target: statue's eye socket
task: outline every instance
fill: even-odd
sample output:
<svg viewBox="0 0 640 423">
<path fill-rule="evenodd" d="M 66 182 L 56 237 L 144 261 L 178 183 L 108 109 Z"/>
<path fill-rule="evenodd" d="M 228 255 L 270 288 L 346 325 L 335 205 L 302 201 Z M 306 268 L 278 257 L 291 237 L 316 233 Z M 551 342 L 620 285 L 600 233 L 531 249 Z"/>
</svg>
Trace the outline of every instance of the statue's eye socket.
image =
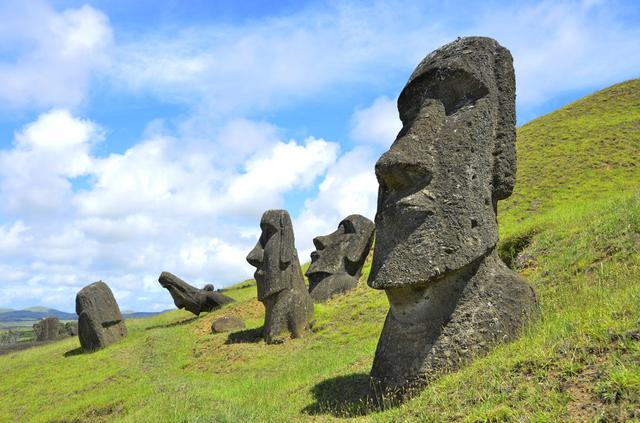
<svg viewBox="0 0 640 423">
<path fill-rule="evenodd" d="M 416 115 L 425 99 L 434 99 L 440 101 L 443 105 L 447 116 L 451 115 L 466 106 L 474 103 L 489 93 L 488 88 L 472 74 L 460 69 L 440 69 L 436 68 L 425 73 L 414 80 L 406 87 L 401 94 L 398 102 L 403 122 L 410 119 Z"/>
<path fill-rule="evenodd" d="M 420 190 L 428 185 L 432 178 L 432 172 L 425 167 L 415 163 L 396 162 L 387 164 L 383 163 L 376 167 L 378 177 L 388 189 L 407 195 L 412 191 Z"/>
<path fill-rule="evenodd" d="M 268 224 L 263 224 L 261 227 L 262 232 L 260 238 L 260 242 L 263 247 L 264 247 L 269 240 L 277 231 L 274 227 Z"/>
<path fill-rule="evenodd" d="M 350 233 L 356 233 L 356 231 L 353 225 L 350 221 L 347 221 L 345 220 L 338 226 L 342 228 L 343 233 L 347 234 Z"/>
</svg>

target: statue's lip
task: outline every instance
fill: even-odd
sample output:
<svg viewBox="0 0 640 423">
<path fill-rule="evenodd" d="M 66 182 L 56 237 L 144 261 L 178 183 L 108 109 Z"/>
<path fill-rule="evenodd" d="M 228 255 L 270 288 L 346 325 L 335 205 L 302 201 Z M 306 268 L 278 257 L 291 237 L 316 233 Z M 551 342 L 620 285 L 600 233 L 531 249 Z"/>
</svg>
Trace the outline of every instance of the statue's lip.
<svg viewBox="0 0 640 423">
<path fill-rule="evenodd" d="M 311 271 L 307 270 L 306 274 L 308 278 L 309 277 L 313 275 L 323 274 L 328 276 L 333 274 L 333 272 L 329 272 L 324 270 L 314 270 L 310 272 Z"/>
<path fill-rule="evenodd" d="M 320 256 L 319 252 L 316 250 L 314 250 L 310 255 L 312 261 L 317 260 Z"/>
</svg>

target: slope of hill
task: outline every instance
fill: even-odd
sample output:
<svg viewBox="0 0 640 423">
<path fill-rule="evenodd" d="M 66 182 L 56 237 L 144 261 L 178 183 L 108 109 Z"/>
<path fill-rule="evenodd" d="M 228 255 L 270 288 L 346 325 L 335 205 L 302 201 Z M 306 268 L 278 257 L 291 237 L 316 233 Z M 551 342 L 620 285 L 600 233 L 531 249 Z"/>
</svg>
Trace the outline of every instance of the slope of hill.
<svg viewBox="0 0 640 423">
<path fill-rule="evenodd" d="M 542 309 L 542 319 L 526 329 L 520 340 L 500 346 L 460 371 L 440 378 L 416 398 L 397 407 L 366 403 L 367 376 L 388 306 L 384 293 L 360 284 L 356 289 L 315 308 L 316 322 L 307 337 L 278 345 L 265 345 L 258 337 L 264 309 L 255 298 L 255 286 L 245 283 L 224 292 L 239 301 L 223 309 L 197 318 L 178 309 L 155 317 L 128 322 L 129 338 L 95 354 L 81 354 L 76 338 L 0 357 L 0 421 L 244 421 L 335 420 L 347 417 L 364 421 L 580 421 L 595 419 L 618 421 L 640 419 L 640 181 L 637 164 L 640 153 L 640 82 L 636 80 L 611 87 L 525 125 L 518 133 L 520 170 L 514 198 L 501 207 L 501 256 L 535 285 Z M 210 334 L 211 321 L 222 315 L 242 316 L 249 329 L 231 334 Z"/>
<path fill-rule="evenodd" d="M 617 84 L 563 107 L 556 111 L 532 121 L 519 128 L 517 134 L 518 170 L 515 193 L 506 201 L 500 202 L 501 229 L 515 229 L 517 223 L 532 215 L 547 211 L 556 206 L 579 201 L 589 201 L 605 198 L 612 193 L 637 189 L 640 176 L 640 78 Z"/>
</svg>

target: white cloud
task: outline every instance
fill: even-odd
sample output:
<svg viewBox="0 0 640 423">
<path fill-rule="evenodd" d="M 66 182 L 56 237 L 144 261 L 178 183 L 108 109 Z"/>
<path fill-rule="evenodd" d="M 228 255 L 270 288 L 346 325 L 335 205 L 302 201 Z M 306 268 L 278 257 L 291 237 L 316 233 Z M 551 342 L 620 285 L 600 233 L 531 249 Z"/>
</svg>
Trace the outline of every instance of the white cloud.
<svg viewBox="0 0 640 423">
<path fill-rule="evenodd" d="M 436 23 L 425 24 L 414 11 L 420 8 L 409 4 L 398 7 L 379 3 L 374 6 L 357 6 L 337 2 L 318 8 L 311 7 L 292 15 L 254 20 L 234 26 L 226 24 L 192 26 L 178 30 L 149 32 L 117 47 L 113 78 L 127 89 L 151 92 L 169 101 L 201 105 L 210 112 L 229 114 L 269 110 L 315 96 L 326 96 L 325 90 L 336 94 L 336 86 L 345 87 L 378 84 L 394 72 L 402 74 L 415 64 L 426 49 L 446 40 Z"/>
<path fill-rule="evenodd" d="M 336 159 L 338 151 L 338 145 L 321 139 L 308 138 L 301 146 L 294 141 L 276 144 L 268 156 L 256 155 L 247 162 L 244 173 L 230 183 L 224 197 L 226 201 L 225 210 L 242 215 L 255 215 L 268 208 L 283 208 L 283 194 L 295 188 L 302 188 L 309 187 Z"/>
<path fill-rule="evenodd" d="M 624 25 L 625 7 L 621 2 L 577 1 L 543 1 L 538 3 L 510 5 L 493 10 L 485 10 L 477 16 L 477 22 L 463 32 L 471 34 L 484 34 L 495 38 L 512 51 L 516 71 L 518 104 L 528 110 L 565 92 L 602 86 L 639 76 L 638 69 L 640 65 L 640 28 L 636 25 Z"/>
<path fill-rule="evenodd" d="M 265 122 L 235 121 L 224 127 L 219 136 L 228 140 L 228 145 L 202 141 L 184 148 L 185 140 L 156 134 L 121 153 L 95 158 L 90 148 L 105 135 L 97 124 L 75 117 L 65 110 L 56 109 L 43 114 L 16 134 L 13 147 L 0 152 L 0 206 L 16 219 L 0 225 L 0 269 L 8 269 L 0 298 L 13 302 L 27 300 L 70 309 L 76 291 L 86 284 L 99 279 L 107 281 L 124 307 L 146 309 L 138 294 L 143 291 L 151 303 L 172 306 L 167 292 L 153 289 L 153 281 L 162 270 L 172 271 L 196 285 L 212 283 L 220 287 L 251 276 L 251 268 L 245 261 L 246 254 L 255 242 L 260 214 L 266 209 L 282 205 L 285 193 L 310 187 L 336 162 L 338 144 L 310 137 L 302 142 L 277 140 L 275 127 Z M 208 153 L 231 148 L 234 138 L 251 137 L 256 153 L 247 157 L 236 167 L 220 168 Z M 20 283 L 33 291 L 32 297 L 14 296 Z M 72 181 L 79 176 L 86 177 L 85 184 L 74 187 Z"/>
<path fill-rule="evenodd" d="M 0 193 L 3 198 L 0 204 L 5 210 L 17 215 L 33 215 L 62 210 L 67 204 L 71 190 L 71 184 L 68 178 L 80 176 L 88 172 L 91 165 L 89 150 L 91 144 L 100 141 L 103 135 L 99 127 L 91 121 L 73 118 L 67 110 L 54 109 L 39 116 L 36 121 L 24 127 L 15 137 L 15 147 L 10 150 L 0 151 Z"/>
<path fill-rule="evenodd" d="M 298 217 L 294 219 L 294 228 L 296 232 L 296 242 L 299 249 L 301 262 L 307 261 L 313 248 L 312 239 L 317 236 L 333 232 L 341 220 L 351 214 L 361 214 L 373 220 L 376 211 L 378 184 L 373 169 L 378 156 L 372 149 L 365 147 L 358 147 L 343 155 L 334 165 L 329 168 L 324 178 L 320 184 L 317 196 L 306 201 L 303 210 Z"/>
<path fill-rule="evenodd" d="M 375 99 L 372 105 L 366 108 L 357 110 L 352 118 L 350 135 L 352 139 L 365 144 L 376 144 L 382 147 L 388 147 L 392 144 L 401 128 L 402 124 L 398 116 L 396 102 L 384 96 Z"/>
<path fill-rule="evenodd" d="M 10 2 L 0 7 L 0 48 L 12 48 L 15 53 L 12 58 L 9 54 L 0 63 L 0 101 L 1 107 L 17 108 L 32 107 L 74 107 L 83 102 L 86 98 L 92 76 L 95 71 L 106 69 L 109 64 L 109 49 L 112 43 L 112 31 L 107 17 L 99 11 L 87 5 L 77 8 L 57 12 L 44 2 L 36 0 L 27 2 Z"/>
</svg>

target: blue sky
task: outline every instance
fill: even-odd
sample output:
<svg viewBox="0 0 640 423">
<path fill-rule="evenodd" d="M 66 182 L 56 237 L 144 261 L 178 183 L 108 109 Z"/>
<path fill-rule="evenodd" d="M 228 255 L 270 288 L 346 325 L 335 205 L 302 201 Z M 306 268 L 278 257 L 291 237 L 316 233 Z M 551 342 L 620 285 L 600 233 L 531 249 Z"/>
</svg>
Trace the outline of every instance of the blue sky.
<svg viewBox="0 0 640 423">
<path fill-rule="evenodd" d="M 400 128 L 394 101 L 415 66 L 427 53 L 461 35 L 490 35 L 512 51 L 516 70 L 519 125 L 610 84 L 640 76 L 640 6 L 634 1 L 343 2 L 309 2 L 110 0 L 81 2 L 68 0 L 0 1 L 0 200 L 0 307 L 19 308 L 38 304 L 72 311 L 76 291 L 99 278 L 109 283 L 123 309 L 158 310 L 173 307 L 169 296 L 156 281 L 161 271 L 168 270 L 199 286 L 208 282 L 220 287 L 251 277 L 252 269 L 243 259 L 259 235 L 259 216 L 268 208 L 287 208 L 292 215 L 300 259 L 308 261 L 312 237 L 332 231 L 343 217 L 354 212 L 374 216 L 377 188 L 372 166 Z"/>
</svg>

